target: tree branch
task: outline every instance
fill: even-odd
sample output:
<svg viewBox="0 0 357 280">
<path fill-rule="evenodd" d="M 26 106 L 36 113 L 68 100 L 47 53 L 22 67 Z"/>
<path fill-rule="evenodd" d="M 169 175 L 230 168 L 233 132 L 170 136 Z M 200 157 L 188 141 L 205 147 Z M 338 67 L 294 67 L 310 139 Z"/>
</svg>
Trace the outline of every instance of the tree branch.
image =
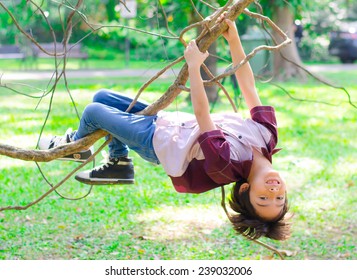
<svg viewBox="0 0 357 280">
<path fill-rule="evenodd" d="M 67 144 L 48 150 L 32 150 L 19 148 L 12 146 L 4 144 L 0 144 L 0 155 L 3 155 L 9 157 L 26 161 L 47 162 L 71 154 L 75 153 L 84 149 L 88 148 L 101 138 L 107 135 L 108 133 L 102 130 L 98 130 L 87 136 L 74 142 Z"/>
</svg>

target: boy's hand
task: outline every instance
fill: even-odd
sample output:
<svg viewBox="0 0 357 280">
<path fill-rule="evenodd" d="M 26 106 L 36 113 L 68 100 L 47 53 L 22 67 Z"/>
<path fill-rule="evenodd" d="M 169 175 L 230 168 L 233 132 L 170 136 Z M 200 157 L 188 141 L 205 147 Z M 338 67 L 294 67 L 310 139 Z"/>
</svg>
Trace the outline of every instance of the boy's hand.
<svg viewBox="0 0 357 280">
<path fill-rule="evenodd" d="M 227 41 L 228 43 L 236 39 L 239 39 L 238 31 L 236 26 L 235 22 L 225 18 L 227 12 L 223 12 L 218 18 L 216 22 L 217 23 L 219 23 L 223 21 L 223 20 L 227 23 L 228 27 L 228 29 L 224 32 L 222 34 Z"/>
<path fill-rule="evenodd" d="M 207 51 L 204 53 L 203 53 L 199 50 L 195 41 L 196 40 L 192 40 L 188 45 L 185 50 L 184 52 L 184 56 L 189 67 L 200 67 L 204 61 L 209 55 L 208 51 Z"/>
</svg>

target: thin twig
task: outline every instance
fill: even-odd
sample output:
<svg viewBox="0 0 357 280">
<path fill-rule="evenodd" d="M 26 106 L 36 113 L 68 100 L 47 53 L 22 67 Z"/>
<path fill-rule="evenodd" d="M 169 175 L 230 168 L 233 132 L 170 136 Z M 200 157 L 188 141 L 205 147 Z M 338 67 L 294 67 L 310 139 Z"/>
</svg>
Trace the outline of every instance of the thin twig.
<svg viewBox="0 0 357 280">
<path fill-rule="evenodd" d="M 167 29 L 168 33 L 175 37 L 177 37 L 176 33 L 175 35 L 174 32 L 171 31 L 169 26 L 168 24 L 168 20 L 167 15 L 163 6 L 160 0 L 157 0 L 158 3 L 164 17 L 165 21 L 166 31 Z"/>
<path fill-rule="evenodd" d="M 270 250 L 279 256 L 281 260 L 284 260 L 284 258 L 280 251 L 274 247 L 267 244 L 259 240 L 251 238 L 247 236 L 245 236 L 248 240 L 252 241 Z"/>
<path fill-rule="evenodd" d="M 238 111 L 233 101 L 228 93 L 226 89 L 222 84 L 221 82 L 217 81 L 216 83 L 219 88 L 223 91 L 226 96 L 232 107 L 234 112 L 238 112 Z M 206 65 L 207 64 L 203 64 L 202 67 L 205 72 L 210 78 L 214 78 L 214 76 Z"/>
<path fill-rule="evenodd" d="M 143 91 L 148 87 L 157 79 L 162 75 L 169 69 L 173 67 L 175 65 L 184 60 L 184 57 L 182 56 L 180 57 L 162 69 L 158 72 L 145 83 L 142 85 L 138 92 L 129 106 L 126 111 L 127 112 L 129 112 L 134 106 L 140 97 Z"/>
<path fill-rule="evenodd" d="M 41 201 L 50 194 L 62 185 L 75 173 L 83 167 L 89 162 L 93 160 L 93 159 L 104 147 L 108 145 L 108 144 L 111 140 L 109 137 L 99 148 L 99 149 L 88 158 L 87 161 L 79 165 L 78 167 L 73 170 L 68 174 L 58 183 L 38 198 L 32 202 L 24 206 L 13 206 L 1 207 L 0 209 L 0 213 L 1 211 L 10 210 L 25 210 Z"/>
<path fill-rule="evenodd" d="M 275 248 L 274 247 L 267 244 L 256 239 L 254 239 L 250 237 L 247 235 L 241 235 L 244 237 L 251 241 L 252 241 L 274 252 L 275 253 L 283 260 L 284 258 L 280 252 Z M 229 221 L 230 219 L 231 221 L 231 216 L 228 211 L 226 207 L 225 198 L 226 200 L 225 190 L 224 186 L 221 186 L 221 205 Z"/>
<path fill-rule="evenodd" d="M 341 90 L 347 95 L 348 101 L 349 104 L 357 110 L 357 106 L 352 102 L 352 100 L 351 96 L 345 87 L 333 85 L 333 84 L 320 77 L 316 75 L 310 71 L 305 67 L 286 57 L 283 53 L 279 51 L 280 56 L 285 60 L 292 64 L 312 77 L 316 80 L 330 87 Z M 275 39 L 272 35 L 267 29 L 264 22 L 268 22 L 270 26 L 275 25 L 269 18 L 260 14 L 251 12 L 247 9 L 245 9 L 243 13 L 254 18 L 261 20 L 261 25 L 263 29 L 267 32 L 275 44 L 277 44 L 276 40 Z M 278 32 L 281 36 L 283 36 L 283 32 L 280 28 L 276 29 L 274 27 L 274 31 Z M 261 12 L 262 12 L 262 8 L 260 4 L 259 3 L 255 1 L 256 6 L 257 5 Z M 329 105 L 333 105 L 331 104 L 326 102 L 316 101 L 315 102 L 319 103 L 323 103 Z M 306 101 L 308 100 L 304 100 L 294 99 L 297 100 L 302 101 Z M 287 93 L 286 89 L 284 91 Z M 277 86 L 276 83 L 275 86 Z"/>
<path fill-rule="evenodd" d="M 93 188 L 93 185 L 91 185 L 87 193 L 84 195 L 80 197 L 74 198 L 67 197 L 63 195 L 56 189 L 55 191 L 57 195 L 58 195 L 62 198 L 68 200 L 74 201 L 83 199 L 90 195 L 91 192 Z M 54 185 L 49 181 L 43 172 L 38 162 L 35 162 L 36 165 L 41 175 L 46 182 L 50 187 L 51 188 L 53 188 Z"/>
<path fill-rule="evenodd" d="M 272 29 L 276 31 L 283 39 L 284 41 L 281 43 L 274 46 L 263 45 L 259 46 L 254 49 L 247 55 L 245 57 L 242 61 L 230 69 L 226 69 L 226 70 L 223 74 L 219 75 L 213 79 L 210 80 L 205 82 L 205 85 L 210 85 L 216 81 L 224 78 L 233 74 L 241 67 L 248 62 L 251 58 L 255 56 L 256 53 L 263 50 L 272 51 L 276 51 L 291 43 L 291 39 L 269 18 L 265 16 L 255 13 L 250 12 L 249 10 L 245 9 L 244 12 L 245 13 L 253 17 L 258 18 L 268 23 Z"/>
</svg>

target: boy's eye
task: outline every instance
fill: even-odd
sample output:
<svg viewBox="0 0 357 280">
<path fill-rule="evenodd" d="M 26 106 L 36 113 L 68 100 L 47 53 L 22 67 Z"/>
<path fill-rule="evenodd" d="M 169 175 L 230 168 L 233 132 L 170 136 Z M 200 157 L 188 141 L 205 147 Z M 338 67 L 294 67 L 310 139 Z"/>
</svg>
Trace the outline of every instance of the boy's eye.
<svg viewBox="0 0 357 280">
<path fill-rule="evenodd" d="M 284 198 L 284 196 L 280 196 L 276 198 L 279 200 L 283 200 Z"/>
<path fill-rule="evenodd" d="M 265 196 L 258 197 L 262 200 L 266 200 L 269 199 Z"/>
</svg>

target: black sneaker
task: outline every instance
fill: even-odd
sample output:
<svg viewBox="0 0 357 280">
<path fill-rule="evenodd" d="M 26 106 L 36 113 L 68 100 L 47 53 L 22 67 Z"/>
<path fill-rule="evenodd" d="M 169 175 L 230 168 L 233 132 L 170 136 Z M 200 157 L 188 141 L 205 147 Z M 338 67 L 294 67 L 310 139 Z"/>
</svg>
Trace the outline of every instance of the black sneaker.
<svg viewBox="0 0 357 280">
<path fill-rule="evenodd" d="M 123 157 L 118 159 L 110 159 L 104 164 L 91 170 L 84 171 L 79 173 L 75 176 L 75 179 L 83 183 L 91 185 L 96 185 L 119 184 L 134 184 L 134 167 L 132 161 L 132 159 Z"/>
<path fill-rule="evenodd" d="M 76 131 L 72 131 L 71 127 L 65 132 L 64 136 L 63 136 L 41 137 L 40 141 L 39 142 L 39 149 L 44 150 L 55 148 L 55 147 L 69 143 L 74 141 L 73 137 Z M 93 151 L 93 147 L 89 148 L 91 149 L 81 151 L 77 153 L 71 154 L 57 159 L 60 160 L 73 161 L 80 162 L 84 162 L 92 155 Z"/>
</svg>

